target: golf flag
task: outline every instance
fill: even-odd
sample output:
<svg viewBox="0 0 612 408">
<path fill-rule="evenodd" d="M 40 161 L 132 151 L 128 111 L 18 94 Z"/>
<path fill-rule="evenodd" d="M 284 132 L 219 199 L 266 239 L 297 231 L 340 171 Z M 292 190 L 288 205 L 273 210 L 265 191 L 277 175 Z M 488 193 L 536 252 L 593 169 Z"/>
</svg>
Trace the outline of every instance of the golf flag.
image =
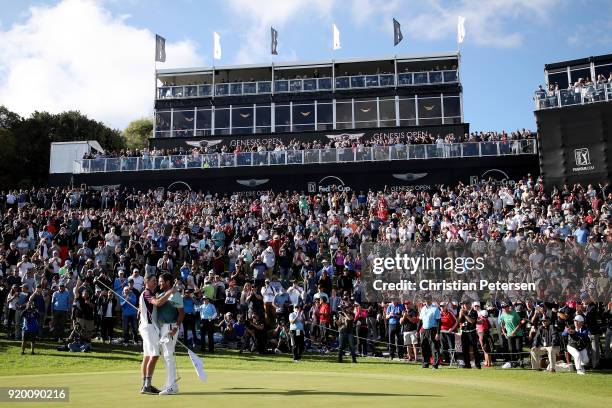
<svg viewBox="0 0 612 408">
<path fill-rule="evenodd" d="M 156 42 L 155 57 L 155 61 L 158 62 L 165 62 L 166 60 L 165 43 L 165 38 L 162 37 L 156 34 Z"/>
<path fill-rule="evenodd" d="M 194 353 L 189 349 L 188 348 L 188 353 L 189 357 L 193 364 L 195 369 L 198 376 L 202 381 L 207 382 L 207 376 L 204 370 L 204 364 L 202 360 Z"/>
<path fill-rule="evenodd" d="M 457 43 L 460 44 L 464 42 L 465 34 L 465 27 L 464 25 L 465 21 L 465 17 L 459 16 L 458 16 L 457 37 Z"/>
<path fill-rule="evenodd" d="M 278 39 L 278 32 L 272 26 L 271 28 L 271 54 L 274 55 L 278 55 L 277 49 Z"/>
<path fill-rule="evenodd" d="M 341 48 L 340 43 L 340 33 L 336 25 L 334 23 L 333 25 L 333 49 L 336 50 Z"/>
<path fill-rule="evenodd" d="M 220 35 L 216 32 L 213 33 L 214 43 L 214 51 L 213 53 L 214 59 L 220 60 L 221 58 L 222 53 L 220 39 Z"/>
<path fill-rule="evenodd" d="M 402 41 L 403 37 L 400 24 L 397 20 L 393 18 L 393 22 L 394 40 L 394 46 L 396 46 Z"/>
</svg>

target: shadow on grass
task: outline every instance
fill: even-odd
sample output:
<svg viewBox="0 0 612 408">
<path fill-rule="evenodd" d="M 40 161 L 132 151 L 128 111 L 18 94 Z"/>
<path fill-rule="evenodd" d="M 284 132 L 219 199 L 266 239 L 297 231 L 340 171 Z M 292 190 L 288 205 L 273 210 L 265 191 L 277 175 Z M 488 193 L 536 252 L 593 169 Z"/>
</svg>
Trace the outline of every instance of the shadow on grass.
<svg viewBox="0 0 612 408">
<path fill-rule="evenodd" d="M 334 391 L 306 390 L 292 389 L 276 390 L 264 388 L 240 388 L 235 387 L 231 388 L 225 388 L 221 391 L 207 392 L 182 392 L 181 395 L 200 395 L 204 396 L 219 395 L 256 395 L 263 396 L 268 395 L 291 396 L 342 396 L 365 397 L 429 397 L 433 398 L 442 397 L 442 395 L 428 394 L 406 394 L 392 393 L 370 392 L 352 392 Z"/>
</svg>

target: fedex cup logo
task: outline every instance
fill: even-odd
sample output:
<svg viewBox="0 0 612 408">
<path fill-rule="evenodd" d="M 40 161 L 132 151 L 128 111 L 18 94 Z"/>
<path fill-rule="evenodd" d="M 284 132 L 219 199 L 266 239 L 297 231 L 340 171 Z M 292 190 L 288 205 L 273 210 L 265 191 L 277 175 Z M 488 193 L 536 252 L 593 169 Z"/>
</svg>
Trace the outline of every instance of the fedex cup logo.
<svg viewBox="0 0 612 408">
<path fill-rule="evenodd" d="M 591 164 L 590 160 L 589 149 L 587 148 L 579 148 L 581 149 L 576 149 L 574 150 L 575 156 L 575 162 L 577 166 L 586 166 Z"/>
<path fill-rule="evenodd" d="M 321 179 L 318 183 L 312 182 L 307 183 L 307 189 L 309 193 L 319 193 L 342 192 L 346 192 L 351 191 L 350 187 L 345 185 L 345 183 L 339 177 L 333 176 L 326 176 Z"/>
</svg>

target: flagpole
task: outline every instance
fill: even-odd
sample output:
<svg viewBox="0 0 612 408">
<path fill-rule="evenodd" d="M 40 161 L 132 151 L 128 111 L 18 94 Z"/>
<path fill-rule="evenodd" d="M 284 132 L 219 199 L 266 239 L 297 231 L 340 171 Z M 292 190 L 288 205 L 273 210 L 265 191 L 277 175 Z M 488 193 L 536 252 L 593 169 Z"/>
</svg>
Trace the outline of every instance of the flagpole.
<svg viewBox="0 0 612 408">
<path fill-rule="evenodd" d="M 157 58 L 154 58 L 154 84 L 153 113 L 152 112 L 153 118 L 152 137 L 156 136 L 155 135 L 155 108 L 157 97 Z"/>
</svg>

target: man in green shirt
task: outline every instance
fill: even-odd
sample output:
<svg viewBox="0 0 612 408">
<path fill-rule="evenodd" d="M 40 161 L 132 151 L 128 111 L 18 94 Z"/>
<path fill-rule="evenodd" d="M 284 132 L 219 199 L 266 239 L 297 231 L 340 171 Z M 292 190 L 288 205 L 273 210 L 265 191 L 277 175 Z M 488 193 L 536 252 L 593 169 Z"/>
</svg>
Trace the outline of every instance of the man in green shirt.
<svg viewBox="0 0 612 408">
<path fill-rule="evenodd" d="M 509 352 L 506 363 L 501 368 L 510 368 L 518 364 L 520 357 L 520 353 L 523 347 L 523 332 L 522 328 L 526 321 L 524 318 L 523 320 L 516 311 L 512 309 L 510 303 L 503 303 L 502 306 L 503 312 L 500 317 L 500 324 L 502 332 L 508 343 Z"/>
<path fill-rule="evenodd" d="M 216 289 L 211 280 L 207 279 L 206 281 L 205 279 L 205 285 L 202 289 L 203 295 L 204 297 L 209 299 L 212 303 L 214 303 L 216 299 Z"/>
<path fill-rule="evenodd" d="M 160 328 L 160 342 L 162 354 L 165 362 L 167 374 L 167 380 L 166 385 L 163 390 L 158 394 L 162 395 L 178 394 L 178 386 L 176 382 L 176 363 L 174 353 L 176 344 L 178 337 L 178 330 L 184 319 L 183 299 L 179 293 L 175 293 L 162 305 L 157 307 L 157 321 Z M 174 283 L 174 277 L 169 273 L 163 273 L 159 278 L 159 286 L 162 292 L 159 296 L 163 296 L 166 292 L 172 290 Z"/>
</svg>

